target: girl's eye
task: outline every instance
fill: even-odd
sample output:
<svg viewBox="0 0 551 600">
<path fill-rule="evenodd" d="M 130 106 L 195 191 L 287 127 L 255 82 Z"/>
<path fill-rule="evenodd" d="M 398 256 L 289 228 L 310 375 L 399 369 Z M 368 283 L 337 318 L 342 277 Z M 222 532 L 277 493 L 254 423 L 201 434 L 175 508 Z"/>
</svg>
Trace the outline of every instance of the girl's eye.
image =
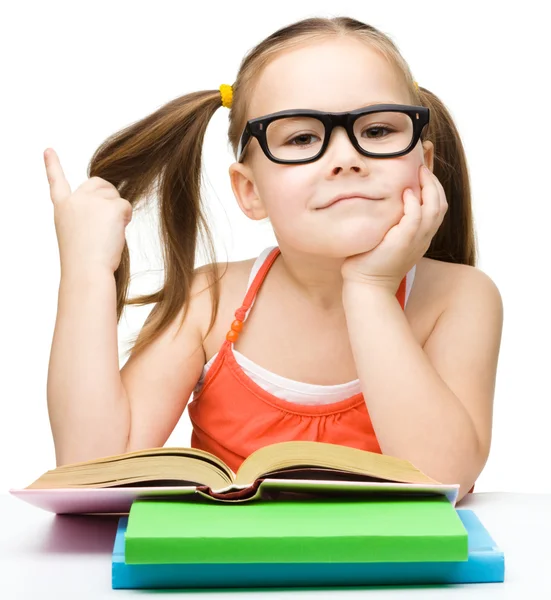
<svg viewBox="0 0 551 600">
<path fill-rule="evenodd" d="M 385 131 L 392 133 L 394 130 L 390 128 L 380 125 L 377 126 L 371 126 L 363 131 L 365 132 L 369 132 L 367 133 Z M 371 139 L 372 139 L 380 137 L 385 137 L 383 136 L 376 135 L 374 136 L 367 136 Z"/>
<path fill-rule="evenodd" d="M 289 144 L 298 146 L 307 145 L 314 143 L 311 138 L 315 138 L 319 140 L 319 137 L 313 134 L 301 134 L 294 137 L 289 140 Z"/>
</svg>

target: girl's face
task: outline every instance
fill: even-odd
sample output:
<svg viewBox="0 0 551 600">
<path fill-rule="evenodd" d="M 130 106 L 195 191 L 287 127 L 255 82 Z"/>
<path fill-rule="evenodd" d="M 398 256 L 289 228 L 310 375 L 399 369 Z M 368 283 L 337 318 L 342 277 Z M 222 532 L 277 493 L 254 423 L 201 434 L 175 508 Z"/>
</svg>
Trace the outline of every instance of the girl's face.
<svg viewBox="0 0 551 600">
<path fill-rule="evenodd" d="M 410 186 L 417 195 L 420 190 L 418 167 L 424 163 L 432 170 L 433 148 L 431 142 L 419 143 L 409 154 L 395 158 L 381 159 L 363 156 L 353 147 L 345 130 L 339 127 L 334 129 L 327 150 L 318 160 L 308 164 L 288 165 L 276 164 L 267 158 L 254 138 L 249 142 L 244 163 L 235 163 L 229 168 L 232 186 L 242 211 L 252 219 L 270 218 L 279 246 L 304 253 L 336 258 L 342 258 L 370 250 L 380 243 L 387 231 L 401 220 L 403 213 L 403 191 Z M 334 112 L 349 111 L 375 103 L 412 104 L 404 84 L 385 60 L 365 44 L 350 38 L 340 38 L 312 43 L 283 53 L 269 63 L 260 75 L 250 100 L 248 119 L 287 109 L 311 109 Z M 320 208 L 337 195 L 356 193 L 383 200 L 354 200 L 342 202 L 326 208 Z"/>
</svg>

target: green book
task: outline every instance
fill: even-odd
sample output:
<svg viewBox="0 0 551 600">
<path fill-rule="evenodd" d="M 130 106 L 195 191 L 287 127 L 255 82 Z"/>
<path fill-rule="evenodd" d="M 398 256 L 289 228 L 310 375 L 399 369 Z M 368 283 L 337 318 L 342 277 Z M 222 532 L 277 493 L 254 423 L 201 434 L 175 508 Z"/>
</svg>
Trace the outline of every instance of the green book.
<svg viewBox="0 0 551 600">
<path fill-rule="evenodd" d="M 468 539 L 467 532 L 453 505 L 444 496 L 410 497 L 377 497 L 365 500 L 347 501 L 328 499 L 281 501 L 264 501 L 235 504 L 193 501 L 137 500 L 131 506 L 125 538 L 126 564 L 253 563 L 314 563 L 464 561 L 468 559 Z"/>
</svg>

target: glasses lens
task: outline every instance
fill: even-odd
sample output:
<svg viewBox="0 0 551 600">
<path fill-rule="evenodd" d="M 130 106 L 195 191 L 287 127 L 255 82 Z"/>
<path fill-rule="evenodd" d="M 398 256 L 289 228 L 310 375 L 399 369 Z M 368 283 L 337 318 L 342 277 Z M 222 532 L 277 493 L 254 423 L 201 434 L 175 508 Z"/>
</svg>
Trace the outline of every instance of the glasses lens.
<svg viewBox="0 0 551 600">
<path fill-rule="evenodd" d="M 323 123 L 316 118 L 296 116 L 277 119 L 269 124 L 266 131 L 266 138 L 269 150 L 274 157 L 281 160 L 294 160 L 309 159 L 319 154 L 324 141 L 325 131 Z M 359 145 L 367 151 L 376 154 L 389 154 L 404 151 L 410 144 L 413 137 L 413 123 L 409 116 L 400 112 L 385 111 L 366 114 L 357 118 L 354 124 L 354 133 Z"/>
<path fill-rule="evenodd" d="M 274 157 L 281 160 L 292 160 L 309 159 L 318 154 L 321 149 L 325 133 L 324 125 L 316 118 L 298 116 L 281 118 L 271 122 L 266 129 L 266 138 L 269 150 Z"/>
<path fill-rule="evenodd" d="M 413 123 L 411 118 L 406 114 L 399 112 L 377 112 L 364 115 L 358 118 L 354 124 L 354 134 L 359 144 L 363 149 L 372 153 L 381 154 L 400 152 L 406 149 L 411 143 L 413 136 Z"/>
</svg>

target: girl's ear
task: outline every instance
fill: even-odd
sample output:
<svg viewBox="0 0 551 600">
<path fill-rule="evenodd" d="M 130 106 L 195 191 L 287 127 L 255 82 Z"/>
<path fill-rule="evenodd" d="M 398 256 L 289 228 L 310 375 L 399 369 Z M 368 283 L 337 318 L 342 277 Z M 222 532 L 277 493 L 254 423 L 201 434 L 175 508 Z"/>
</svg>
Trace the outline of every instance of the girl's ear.
<svg viewBox="0 0 551 600">
<path fill-rule="evenodd" d="M 434 167 L 434 144 L 430 141 L 427 140 L 423 142 L 424 159 L 424 163 L 433 173 Z"/>
<path fill-rule="evenodd" d="M 229 167 L 229 172 L 232 189 L 240 208 L 247 217 L 254 220 L 260 220 L 264 219 L 268 216 L 264 205 L 258 193 L 250 166 L 236 162 Z"/>
</svg>

